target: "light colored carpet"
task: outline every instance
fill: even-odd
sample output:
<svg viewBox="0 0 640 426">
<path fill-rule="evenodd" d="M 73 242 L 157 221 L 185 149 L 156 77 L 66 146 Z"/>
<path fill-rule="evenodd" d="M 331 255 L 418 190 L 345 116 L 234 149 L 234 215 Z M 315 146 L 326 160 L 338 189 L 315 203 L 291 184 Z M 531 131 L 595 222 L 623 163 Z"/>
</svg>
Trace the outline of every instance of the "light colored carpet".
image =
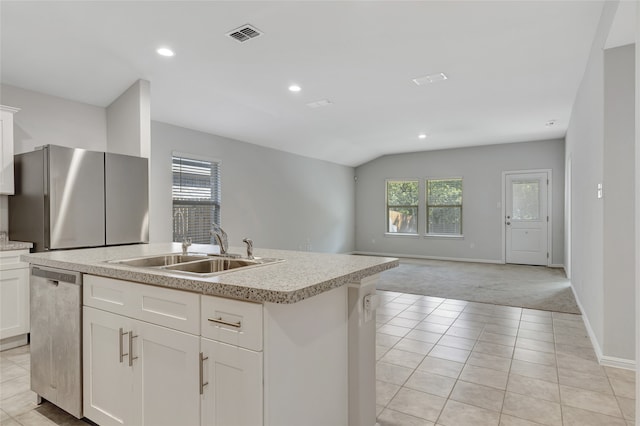
<svg viewBox="0 0 640 426">
<path fill-rule="evenodd" d="M 416 259 L 401 259 L 399 267 L 381 273 L 377 289 L 407 293 L 462 300 L 577 314 L 581 313 L 577 305 L 568 280 L 562 269 L 520 265 L 505 265 Z"/>
</svg>

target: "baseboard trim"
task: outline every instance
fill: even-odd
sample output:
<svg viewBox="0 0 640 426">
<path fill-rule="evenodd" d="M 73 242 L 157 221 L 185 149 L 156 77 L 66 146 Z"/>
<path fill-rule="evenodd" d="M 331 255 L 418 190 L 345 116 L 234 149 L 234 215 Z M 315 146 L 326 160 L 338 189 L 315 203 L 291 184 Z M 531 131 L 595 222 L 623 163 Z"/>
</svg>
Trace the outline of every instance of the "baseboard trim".
<svg viewBox="0 0 640 426">
<path fill-rule="evenodd" d="M 477 263 L 500 264 L 505 264 L 500 260 L 476 259 L 433 256 L 416 255 L 410 254 L 387 253 L 373 252 L 356 251 L 352 254 L 363 255 L 380 256 L 389 257 L 393 257 L 409 259 L 421 259 L 434 260 L 453 261 L 466 262 Z"/>
<path fill-rule="evenodd" d="M 570 286 L 577 304 L 581 313 L 581 316 L 594 350 L 599 363 L 603 363 L 602 362 L 603 355 L 602 350 L 587 316 L 576 291 L 572 282 Z"/>
<path fill-rule="evenodd" d="M 566 267 L 562 264 L 551 264 L 547 266 L 550 268 L 566 269 L 564 268 Z M 566 274 L 566 271 L 565 272 Z"/>
<path fill-rule="evenodd" d="M 635 360 L 607 356 L 603 356 L 600 361 L 600 365 L 636 371 L 636 364 Z"/>
<path fill-rule="evenodd" d="M 582 314 L 582 318 L 597 358 L 600 365 L 636 371 L 637 365 L 635 360 L 621 358 L 609 356 L 605 356 L 595 334 L 583 307 L 572 283 L 571 284 L 571 288 L 578 306 Z"/>
<path fill-rule="evenodd" d="M 16 336 L 7 338 L 0 340 L 0 351 L 3 351 L 17 347 L 27 345 L 29 342 L 28 338 L 28 334 L 24 334 Z"/>
</svg>

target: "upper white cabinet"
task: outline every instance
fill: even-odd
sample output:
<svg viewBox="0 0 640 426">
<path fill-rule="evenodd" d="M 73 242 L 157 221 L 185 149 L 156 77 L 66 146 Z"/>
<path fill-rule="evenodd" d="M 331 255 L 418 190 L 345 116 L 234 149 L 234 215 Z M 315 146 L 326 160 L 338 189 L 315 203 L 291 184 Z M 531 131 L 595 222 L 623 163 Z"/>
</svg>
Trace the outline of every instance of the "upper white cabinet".
<svg viewBox="0 0 640 426">
<path fill-rule="evenodd" d="M 14 194 L 14 170 L 13 166 L 14 146 L 13 121 L 13 116 L 19 109 L 6 106 L 0 105 L 0 189 L 0 194 L 6 195 L 10 195 Z"/>
</svg>

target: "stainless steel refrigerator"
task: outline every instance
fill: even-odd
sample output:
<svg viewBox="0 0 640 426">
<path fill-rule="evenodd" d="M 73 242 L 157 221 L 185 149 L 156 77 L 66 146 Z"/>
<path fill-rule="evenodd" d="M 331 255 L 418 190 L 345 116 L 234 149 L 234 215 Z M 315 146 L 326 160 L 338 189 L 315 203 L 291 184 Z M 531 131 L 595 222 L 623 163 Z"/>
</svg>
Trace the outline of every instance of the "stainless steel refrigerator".
<svg viewBox="0 0 640 426">
<path fill-rule="evenodd" d="M 15 195 L 9 197 L 9 235 L 12 240 L 33 242 L 35 251 L 46 251 L 50 250 L 148 242 L 148 162 L 146 158 L 63 147 L 54 145 L 48 145 L 34 151 L 14 156 Z"/>
</svg>

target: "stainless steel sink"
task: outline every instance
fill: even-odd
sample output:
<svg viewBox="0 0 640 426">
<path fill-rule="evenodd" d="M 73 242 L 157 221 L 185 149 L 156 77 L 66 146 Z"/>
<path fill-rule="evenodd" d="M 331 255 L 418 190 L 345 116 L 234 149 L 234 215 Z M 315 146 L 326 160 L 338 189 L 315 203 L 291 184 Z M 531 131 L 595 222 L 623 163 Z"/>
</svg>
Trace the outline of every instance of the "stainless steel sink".
<svg viewBox="0 0 640 426">
<path fill-rule="evenodd" d="M 283 261 L 282 259 L 268 258 L 242 259 L 217 256 L 205 260 L 201 260 L 164 267 L 164 269 L 173 271 L 206 276 L 213 275 L 238 269 L 258 266 L 281 262 Z"/>
<path fill-rule="evenodd" d="M 129 266 L 144 267 L 161 267 L 199 260 L 205 260 L 209 257 L 205 255 L 191 255 L 169 254 L 167 255 L 151 256 L 120 260 L 113 260 L 108 263 L 115 263 Z"/>
<path fill-rule="evenodd" d="M 241 258 L 236 256 L 214 255 L 194 254 L 190 255 L 172 254 L 160 255 L 132 258 L 107 261 L 108 263 L 117 264 L 148 269 L 159 269 L 173 272 L 205 277 L 216 275 L 234 270 L 266 265 L 274 263 L 283 262 L 283 259 L 257 257 L 253 259 Z"/>
</svg>

